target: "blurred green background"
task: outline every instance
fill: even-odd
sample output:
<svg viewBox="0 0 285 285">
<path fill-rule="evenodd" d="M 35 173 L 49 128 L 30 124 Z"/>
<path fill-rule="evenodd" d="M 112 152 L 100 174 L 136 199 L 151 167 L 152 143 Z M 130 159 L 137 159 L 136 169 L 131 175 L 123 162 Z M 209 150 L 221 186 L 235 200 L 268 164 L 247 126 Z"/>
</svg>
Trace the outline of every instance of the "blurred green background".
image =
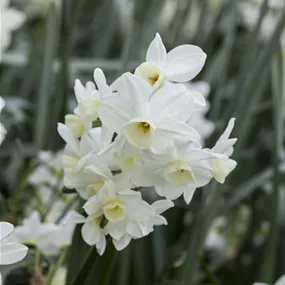
<svg viewBox="0 0 285 285">
<path fill-rule="evenodd" d="M 200 46 L 207 54 L 206 65 L 195 81 L 206 81 L 210 87 L 209 101 L 211 106 L 206 117 L 215 124 L 215 131 L 206 141 L 205 146 L 212 146 L 223 130 L 231 117 L 237 117 L 233 136 L 239 138 L 233 156 L 239 165 L 223 185 L 212 184 L 197 191 L 189 206 L 177 200 L 176 207 L 167 212 L 168 226 L 157 229 L 146 238 L 132 242 L 125 250 L 116 254 L 113 267 L 108 251 L 91 271 L 86 284 L 184 285 L 201 284 L 250 285 L 257 280 L 273 284 L 285 271 L 285 199 L 284 174 L 285 168 L 284 135 L 285 65 L 285 1 L 281 0 L 125 0 L 15 0 L 10 2 L 13 8 L 23 12 L 26 18 L 21 27 L 13 32 L 11 43 L 1 54 L 0 67 L 0 95 L 6 100 L 6 106 L 1 115 L 1 120 L 8 132 L 0 150 L 0 213 L 3 218 L 16 222 L 23 217 L 23 206 L 27 204 L 33 192 L 26 181 L 39 150 L 59 151 L 64 145 L 56 131 L 56 123 L 64 121 L 64 115 L 74 107 L 73 83 L 77 77 L 84 82 L 92 79 L 94 68 L 103 68 L 109 84 L 125 71 L 132 71 L 144 60 L 147 48 L 155 33 L 159 32 L 168 50 L 178 45 L 189 43 Z M 80 240 L 80 234 L 77 229 L 69 252 L 67 285 L 71 285 L 89 248 Z M 1 29 L 5 26 L 4 18 L 1 18 Z M 7 284 L 28 284 L 11 282 Z"/>
</svg>

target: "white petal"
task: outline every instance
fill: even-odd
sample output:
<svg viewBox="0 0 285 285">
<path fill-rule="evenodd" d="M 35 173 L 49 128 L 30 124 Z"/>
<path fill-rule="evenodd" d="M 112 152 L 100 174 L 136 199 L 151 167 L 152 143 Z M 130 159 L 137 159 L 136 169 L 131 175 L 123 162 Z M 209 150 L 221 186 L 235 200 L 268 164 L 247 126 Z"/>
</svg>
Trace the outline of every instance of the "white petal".
<svg viewBox="0 0 285 285">
<path fill-rule="evenodd" d="M 168 138 L 176 139 L 182 141 L 191 141 L 196 142 L 198 143 L 200 139 L 200 135 L 191 127 L 186 123 L 178 123 L 174 121 L 163 121 L 156 125 L 156 131 L 154 135 L 154 140 L 159 139 L 160 144 L 162 139 L 166 141 L 170 139 Z"/>
<path fill-rule="evenodd" d="M 233 159 L 223 160 L 218 160 L 220 159 L 216 160 L 216 166 L 214 178 L 220 183 L 224 183 L 226 178 L 235 168 L 237 164 L 236 161 L 232 160 Z"/>
<path fill-rule="evenodd" d="M 79 156 L 80 156 L 79 149 L 79 141 L 76 139 L 74 137 L 72 133 L 68 127 L 61 123 L 58 123 L 58 129 L 57 127 L 58 132 L 64 141 L 67 143 L 74 153 L 75 153 Z"/>
<path fill-rule="evenodd" d="M 120 133 L 121 130 L 124 124 L 125 124 L 131 119 L 129 109 L 128 102 L 117 95 L 113 95 L 108 98 L 108 101 L 101 103 L 98 110 L 99 116 L 103 124 L 110 130 L 114 132 Z"/>
<path fill-rule="evenodd" d="M 162 215 L 158 215 L 154 217 L 153 221 L 154 225 L 158 226 L 163 225 L 167 225 L 168 223 L 165 217 L 161 216 Z"/>
<path fill-rule="evenodd" d="M 82 215 L 74 211 L 73 211 L 65 218 L 63 223 L 66 224 L 79 224 L 84 223 L 86 222 L 86 218 Z"/>
<path fill-rule="evenodd" d="M 16 30 L 21 27 L 26 19 L 26 15 L 23 13 L 15 9 L 11 8 L 10 8 L 3 13 L 1 13 L 1 23 L 5 24 L 2 26 L 8 25 L 6 26 L 10 32 Z"/>
<path fill-rule="evenodd" d="M 5 243 L 1 243 L 0 246 L 0 264 L 3 265 L 7 265 L 15 263 L 21 260 L 26 256 L 28 249 L 26 246 L 16 243 L 12 242 L 7 242 Z"/>
<path fill-rule="evenodd" d="M 81 231 L 83 240 L 89 245 L 91 246 L 96 244 L 100 239 L 101 233 L 99 229 L 95 224 L 95 223 L 91 221 L 84 224 Z"/>
<path fill-rule="evenodd" d="M 184 191 L 183 196 L 185 201 L 188 205 L 190 203 L 192 199 L 196 189 L 196 187 L 192 187 L 190 186 Z"/>
<path fill-rule="evenodd" d="M 146 202 L 144 201 L 139 202 L 141 203 L 128 203 L 126 206 L 126 212 L 128 217 L 132 220 L 143 222 L 145 222 L 155 216 L 155 212 L 153 208 Z"/>
<path fill-rule="evenodd" d="M 147 51 L 146 57 L 146 61 L 149 62 L 153 62 L 161 66 L 162 67 L 164 66 L 166 62 L 167 54 L 165 47 L 159 34 L 157 32 L 156 35 L 152 42 L 150 44 Z"/>
<path fill-rule="evenodd" d="M 191 109 L 194 102 L 190 92 L 181 84 L 170 84 L 160 89 L 155 93 L 154 93 L 150 100 L 150 112 L 152 116 L 158 119 L 163 120 L 163 118 L 170 118 L 176 121 L 181 122 L 186 122 L 190 118 L 191 114 Z M 156 111 L 159 110 L 159 112 Z"/>
<path fill-rule="evenodd" d="M 130 73 L 126 73 L 121 76 L 120 84 L 118 86 L 117 84 L 117 89 L 118 93 L 129 100 L 129 102 L 134 110 L 135 117 L 139 117 L 145 115 L 147 111 L 147 106 L 150 95 L 151 96 L 152 92 L 152 88 L 143 80 L 137 76 L 134 75 Z"/>
<path fill-rule="evenodd" d="M 170 200 L 175 200 L 182 195 L 185 190 L 185 187 L 174 187 L 166 182 L 165 180 L 163 184 L 159 184 L 155 186 L 155 189 L 158 195 L 163 196 Z"/>
<path fill-rule="evenodd" d="M 107 228 L 109 233 L 112 237 L 113 238 L 117 240 L 121 239 L 126 232 L 126 223 L 124 219 L 123 221 L 111 222 L 108 223 Z"/>
<path fill-rule="evenodd" d="M 97 217 L 103 214 L 103 212 L 101 204 L 97 196 L 93 196 L 84 204 L 83 208 L 85 211 L 89 216 L 93 216 Z"/>
<path fill-rule="evenodd" d="M 113 243 L 116 249 L 119 251 L 123 250 L 130 242 L 132 238 L 131 237 L 130 235 L 126 234 L 119 240 L 113 239 Z"/>
<path fill-rule="evenodd" d="M 6 222 L 0 222 L 0 241 L 4 239 L 6 237 L 13 232 L 14 228 L 15 227 L 11 224 Z"/>
<path fill-rule="evenodd" d="M 217 143 L 221 141 L 229 139 L 229 137 L 234 127 L 235 122 L 235 118 L 231 118 L 223 134 L 222 134 L 217 142 Z"/>
<path fill-rule="evenodd" d="M 129 143 L 125 136 L 122 134 L 123 135 L 118 135 L 115 140 L 115 147 L 120 157 L 121 157 L 124 159 L 126 159 L 130 157 L 136 156 L 140 154 L 140 150 Z"/>
<path fill-rule="evenodd" d="M 140 227 L 139 223 L 138 223 L 134 221 L 130 221 L 129 223 L 128 221 L 127 228 L 127 233 L 131 235 L 132 237 L 136 238 L 140 238 L 144 236 L 144 234 L 141 227 Z"/>
<path fill-rule="evenodd" d="M 158 215 L 164 212 L 169 209 L 169 208 L 174 207 L 174 203 L 172 201 L 168 200 L 161 200 L 154 202 L 151 206 L 153 207 Z"/>
<path fill-rule="evenodd" d="M 99 91 L 101 95 L 108 95 L 112 93 L 109 86 L 107 85 L 105 76 L 103 72 L 100 68 L 96 68 L 94 71 L 94 81 L 95 81 Z"/>
<path fill-rule="evenodd" d="M 165 68 L 165 74 L 167 78 L 172 81 L 179 82 L 186 82 L 193 79 L 201 70 L 203 67 L 206 59 L 206 55 L 199 47 L 192 45 L 182 45 L 177 47 L 170 51 L 167 55 L 167 65 Z"/>
<path fill-rule="evenodd" d="M 5 106 L 5 102 L 3 98 L 0 96 L 0 114 L 1 112 Z"/>
<path fill-rule="evenodd" d="M 102 256 L 106 248 L 106 239 L 104 235 L 102 233 L 99 241 L 98 243 L 97 241 L 96 247 L 99 255 Z"/>
<path fill-rule="evenodd" d="M 277 282 L 276 281 L 275 285 L 285 285 L 285 275 L 283 275 L 283 276 L 279 278 Z"/>
</svg>

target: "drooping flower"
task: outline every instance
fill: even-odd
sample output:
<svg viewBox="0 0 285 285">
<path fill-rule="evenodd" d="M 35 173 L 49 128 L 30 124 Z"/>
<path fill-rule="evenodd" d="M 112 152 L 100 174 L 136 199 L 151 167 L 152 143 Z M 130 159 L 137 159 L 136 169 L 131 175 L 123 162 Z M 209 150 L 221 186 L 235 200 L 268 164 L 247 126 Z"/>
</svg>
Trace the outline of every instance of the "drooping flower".
<svg viewBox="0 0 285 285">
<path fill-rule="evenodd" d="M 151 85 L 155 90 L 163 86 L 165 82 L 169 81 L 172 82 L 186 82 L 193 79 L 201 70 L 203 67 L 206 59 L 206 55 L 199 47 L 192 45 L 182 45 L 175 48 L 167 53 L 166 49 L 159 34 L 157 32 L 155 37 L 148 48 L 146 56 L 146 62 L 142 63 L 135 71 L 135 75 L 139 76 Z"/>
</svg>

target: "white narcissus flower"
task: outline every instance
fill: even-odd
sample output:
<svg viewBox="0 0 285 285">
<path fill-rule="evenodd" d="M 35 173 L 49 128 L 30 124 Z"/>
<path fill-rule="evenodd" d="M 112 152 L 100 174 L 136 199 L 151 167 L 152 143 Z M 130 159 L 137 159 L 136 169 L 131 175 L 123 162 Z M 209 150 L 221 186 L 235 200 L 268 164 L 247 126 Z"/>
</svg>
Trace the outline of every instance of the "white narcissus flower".
<svg viewBox="0 0 285 285">
<path fill-rule="evenodd" d="M 56 226 L 54 233 L 50 235 L 48 239 L 44 240 L 44 242 L 40 243 L 39 247 L 45 255 L 49 256 L 56 255 L 60 252 L 61 249 L 66 247 L 70 245 L 71 243 L 75 225 L 71 224 L 65 224 L 65 220 L 69 219 L 68 218 L 67 216 L 60 224 Z M 68 214 L 72 216 L 72 213 Z"/>
<path fill-rule="evenodd" d="M 6 130 L 4 126 L 0 123 L 0 145 L 1 145 L 6 135 Z M 0 96 L 0 116 L 1 114 L 1 113 L 4 107 L 5 107 L 5 103 L 4 99 Z"/>
<path fill-rule="evenodd" d="M 113 242 L 117 250 L 122 250 L 130 241 L 132 237 L 139 238 L 146 235 L 153 230 L 153 224 L 148 221 L 152 221 L 156 214 L 154 209 L 142 199 L 141 194 L 142 193 L 131 190 L 129 186 L 125 185 L 119 181 L 115 183 L 112 181 L 107 181 L 104 186 L 98 194 L 89 199 L 83 207 L 85 211 L 89 216 L 96 217 L 103 217 L 107 223 L 105 227 L 113 239 Z"/>
<path fill-rule="evenodd" d="M 147 51 L 146 58 L 146 62 L 142 63 L 135 71 L 135 75 L 139 76 L 151 85 L 155 89 L 157 89 L 164 85 L 165 81 L 178 82 L 186 82 L 193 79 L 201 70 L 203 68 L 206 58 L 206 54 L 199 47 L 192 45 L 182 45 L 175 48 L 167 53 L 165 47 L 159 34 L 157 33 L 150 45 Z"/>
<path fill-rule="evenodd" d="M 121 76 L 109 87 L 102 71 L 98 69 L 94 72 L 95 83 L 87 83 L 85 87 L 77 80 L 75 84 L 75 93 L 78 105 L 73 114 L 66 117 L 66 125 L 58 124 L 58 131 L 66 144 L 63 157 L 64 183 L 67 188 L 75 189 L 83 199 L 87 200 L 83 207 L 87 217 L 75 213 L 68 219 L 72 224 L 82 223 L 82 239 L 88 244 L 96 247 L 101 256 L 106 248 L 106 236 L 110 235 L 116 250 L 122 250 L 134 239 L 142 238 L 152 232 L 155 225 L 166 225 L 168 221 L 160 214 L 175 205 L 172 201 L 183 195 L 186 202 L 190 203 L 196 188 L 206 186 L 214 176 L 221 183 L 236 163 L 228 157 L 232 154 L 235 139 L 228 139 L 233 126 L 232 121 L 213 149 L 203 149 L 200 143 L 212 131 L 212 127 L 204 117 L 207 110 L 205 97 L 209 91 L 208 85 L 201 83 L 184 85 L 178 83 L 190 81 L 201 71 L 207 57 L 199 47 L 188 45 L 180 46 L 167 53 L 158 33 L 148 49 L 146 62 L 137 68 L 134 75 L 128 72 Z M 156 201 L 151 206 L 142 198 L 141 187 L 155 187 L 157 194 L 167 199 Z M 103 128 L 95 128 L 100 119 Z"/>
<path fill-rule="evenodd" d="M 106 230 L 102 227 L 101 226 L 102 221 L 102 217 L 98 216 L 88 216 L 87 218 L 83 216 L 78 213 L 73 213 L 66 219 L 65 223 L 69 224 L 83 224 L 83 226 L 81 230 L 83 240 L 88 244 L 88 245 L 93 246 L 95 245 L 99 255 L 101 255 L 104 253 L 106 246 L 106 240 L 105 235 L 107 234 Z"/>
<path fill-rule="evenodd" d="M 203 149 L 194 143 L 185 143 L 183 144 L 176 142 L 168 149 L 164 153 L 156 154 L 150 154 L 149 160 L 145 164 L 143 167 L 142 174 L 138 182 L 140 185 L 148 187 L 154 186 L 158 195 L 165 197 L 170 200 L 178 199 L 183 193 L 186 203 L 190 203 L 196 188 L 201 187 L 209 183 L 213 176 L 212 162 L 216 157 L 209 150 Z"/>
<path fill-rule="evenodd" d="M 104 185 L 106 181 L 111 180 L 113 176 L 111 171 L 107 166 L 105 159 L 95 154 L 87 158 L 89 159 L 88 163 L 91 165 L 87 165 L 82 169 L 78 171 L 66 174 L 64 178 L 64 183 L 67 188 L 71 189 L 75 188 L 81 197 L 86 200 L 96 194 L 101 190 Z"/>
<path fill-rule="evenodd" d="M 77 171 L 82 167 L 82 159 L 86 159 L 85 157 L 91 153 L 96 153 L 103 152 L 104 149 L 107 148 L 111 141 L 112 135 L 106 128 L 102 127 L 95 128 L 85 133 L 79 141 L 73 137 L 72 133 L 68 127 L 63 124 L 59 123 L 58 126 L 58 132 L 62 138 L 66 142 L 66 146 L 62 158 L 62 163 L 65 173 L 69 173 Z"/>
<path fill-rule="evenodd" d="M 104 101 L 104 98 L 112 94 L 111 88 L 107 85 L 105 75 L 101 69 L 97 68 L 94 72 L 94 80 L 98 88 L 98 90 L 93 82 L 87 82 L 85 88 L 82 84 L 78 78 L 75 82 L 74 91 L 78 105 L 75 109 L 73 114 L 69 114 L 65 116 L 65 124 L 71 131 L 75 138 L 80 138 L 84 133 L 84 132 L 92 129 L 92 122 L 96 121 L 98 117 L 98 109 L 102 101 Z"/>
<path fill-rule="evenodd" d="M 25 14 L 13 8 L 9 7 L 8 7 L 10 3 L 10 0 L 1 0 L 0 5 L 0 11 L 1 9 L 0 18 L 1 41 L 0 44 L 0 62 L 3 53 L 9 46 L 11 42 L 11 33 L 16 30 L 20 28 L 24 22 L 26 18 Z"/>
<path fill-rule="evenodd" d="M 15 227 L 15 231 L 14 231 L 12 236 L 11 237 L 16 241 L 29 245 L 38 245 L 48 239 L 55 233 L 56 229 L 56 225 L 48 223 L 42 223 L 41 220 L 39 213 L 35 211 L 28 218 L 24 219 L 22 225 L 20 226 Z"/>
<path fill-rule="evenodd" d="M 214 153 L 223 155 L 227 157 L 230 157 L 233 153 L 233 147 L 237 140 L 236 138 L 229 138 L 234 126 L 235 120 L 233 117 L 229 122 L 227 128 L 218 140 L 215 145 L 211 150 Z M 230 159 L 218 159 L 215 161 L 214 172 L 214 178 L 220 183 L 224 183 L 225 179 L 235 168 L 237 164 L 235 160 L 228 158 Z"/>
<path fill-rule="evenodd" d="M 158 149 L 163 149 L 172 138 L 189 139 L 195 141 L 199 140 L 199 136 L 197 132 L 186 123 L 190 116 L 189 111 L 194 102 L 190 92 L 183 85 L 170 85 L 157 91 L 156 93 L 152 95 L 152 89 L 147 83 L 138 77 L 129 73 L 125 73 L 117 82 L 117 91 L 119 95 L 109 96 L 105 103 L 100 106 L 99 111 L 99 115 L 101 120 L 106 127 L 119 135 L 123 135 L 130 144 L 139 149 L 147 149 L 151 147 Z"/>
<path fill-rule="evenodd" d="M 285 285 L 285 275 L 284 275 L 280 277 L 274 284 L 275 285 Z M 270 284 L 260 283 L 262 282 L 257 282 L 252 285 L 268 285 Z"/>
</svg>

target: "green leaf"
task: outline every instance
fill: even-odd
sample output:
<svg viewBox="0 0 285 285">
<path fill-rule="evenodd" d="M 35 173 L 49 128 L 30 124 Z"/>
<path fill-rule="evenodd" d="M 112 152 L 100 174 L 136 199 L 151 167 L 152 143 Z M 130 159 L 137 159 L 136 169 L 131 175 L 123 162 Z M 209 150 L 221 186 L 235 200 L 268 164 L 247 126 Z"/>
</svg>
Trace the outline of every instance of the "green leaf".
<svg viewBox="0 0 285 285">
<path fill-rule="evenodd" d="M 56 4 L 52 3 L 49 8 L 47 19 L 46 28 L 45 44 L 44 48 L 43 61 L 43 68 L 41 73 L 40 86 L 38 94 L 38 101 L 36 107 L 36 114 L 35 118 L 34 131 L 35 143 L 38 149 L 43 149 L 48 140 L 46 132 L 49 123 L 48 118 L 52 111 L 53 106 L 52 105 L 50 99 L 51 92 L 50 85 L 53 75 L 53 61 L 56 54 L 57 47 L 58 33 L 58 16 L 55 5 Z"/>
<path fill-rule="evenodd" d="M 73 284 L 73 283 L 75 279 L 78 275 L 85 259 L 87 255 L 90 250 L 90 246 L 89 246 L 84 242 L 82 238 L 81 231 L 82 226 L 78 225 L 75 230 L 71 246 L 69 249 L 68 254 L 68 269 L 67 280 L 67 284 Z M 95 257 L 93 258 L 96 258 L 96 254 Z"/>
<path fill-rule="evenodd" d="M 110 238 L 107 243 L 107 246 L 105 251 L 103 255 L 101 256 L 98 255 L 95 264 L 93 262 L 93 266 L 88 276 L 86 283 L 82 282 L 83 283 L 78 283 L 75 285 L 84 285 L 82 284 L 91 285 L 98 284 L 103 285 L 107 285 L 111 277 L 113 267 L 115 260 L 116 254 L 116 250 L 112 243 Z"/>
</svg>

